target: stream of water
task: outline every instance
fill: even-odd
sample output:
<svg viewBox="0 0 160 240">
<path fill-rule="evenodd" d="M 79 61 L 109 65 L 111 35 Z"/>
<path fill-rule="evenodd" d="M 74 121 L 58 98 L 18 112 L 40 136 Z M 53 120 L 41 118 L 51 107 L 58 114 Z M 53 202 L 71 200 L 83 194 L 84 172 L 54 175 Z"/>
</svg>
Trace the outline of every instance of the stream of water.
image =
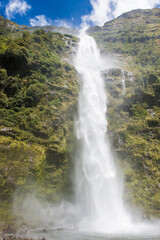
<svg viewBox="0 0 160 240">
<path fill-rule="evenodd" d="M 144 233 L 138 236 L 129 234 L 124 235 L 119 233 L 120 234 L 111 234 L 95 233 L 91 233 L 81 232 L 77 230 L 60 230 L 58 231 L 49 231 L 46 233 L 32 233 L 32 235 L 30 236 L 37 238 L 37 236 L 41 238 L 45 238 L 48 240 L 160 240 L 160 237 L 153 233 L 153 234 L 148 235 Z"/>
<path fill-rule="evenodd" d="M 121 75 L 122 89 L 124 95 L 125 93 L 126 86 L 125 83 L 125 73 L 123 69 L 121 71 Z"/>
<path fill-rule="evenodd" d="M 76 176 L 76 190 L 76 205 L 82 220 L 79 226 L 82 228 L 93 229 L 97 231 L 105 231 L 109 232 L 124 231 L 130 226 L 131 220 L 129 215 L 124 207 L 122 186 L 115 167 L 110 149 L 109 142 L 107 135 L 107 119 L 106 121 L 107 103 L 106 95 L 103 78 L 102 79 L 100 71 L 108 66 L 101 59 L 99 50 L 93 38 L 82 32 L 80 36 L 80 41 L 76 59 L 75 62 L 75 66 L 80 76 L 80 90 L 79 94 L 78 119 L 76 122 L 76 129 L 77 137 L 79 140 L 79 153 L 77 157 Z"/>
</svg>

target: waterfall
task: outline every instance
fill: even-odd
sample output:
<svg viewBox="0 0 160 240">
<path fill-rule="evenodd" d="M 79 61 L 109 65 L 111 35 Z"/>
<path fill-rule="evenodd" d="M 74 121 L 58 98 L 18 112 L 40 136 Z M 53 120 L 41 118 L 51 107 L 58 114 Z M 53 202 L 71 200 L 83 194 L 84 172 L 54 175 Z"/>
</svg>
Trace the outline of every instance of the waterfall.
<svg viewBox="0 0 160 240">
<path fill-rule="evenodd" d="M 75 122 L 76 133 L 78 141 L 78 150 L 75 161 L 75 200 L 68 202 L 64 200 L 58 204 L 42 203 L 35 195 L 22 198 L 17 195 L 15 196 L 13 209 L 16 215 L 20 217 L 20 222 L 29 224 L 36 227 L 36 238 L 37 236 L 37 229 L 43 229 L 42 233 L 45 229 L 49 230 L 47 239 L 79 239 L 100 239 L 94 237 L 92 238 L 92 234 L 103 234 L 119 236 L 126 235 L 129 240 L 128 235 L 141 236 L 148 236 L 160 236 L 160 222 L 143 222 L 139 216 L 134 217 L 126 209 L 123 198 L 123 190 L 120 177 L 114 162 L 107 134 L 107 122 L 106 117 L 107 107 L 107 100 L 104 82 L 100 71 L 111 67 L 108 62 L 104 62 L 101 58 L 100 53 L 93 38 L 81 32 L 79 46 L 74 64 L 79 74 L 80 84 L 80 88 L 78 106 L 78 116 Z M 83 237 L 83 233 L 91 233 L 91 237 Z M 54 232 L 61 234 L 54 237 Z M 103 239 L 109 239 L 105 236 Z M 32 233 L 32 227 L 30 232 Z"/>
<path fill-rule="evenodd" d="M 123 69 L 121 69 L 121 75 L 122 89 L 124 95 L 125 93 L 126 88 L 125 81 L 125 74 Z"/>
<path fill-rule="evenodd" d="M 107 133 L 107 124 L 106 115 L 107 109 L 106 105 L 107 101 L 103 78 L 101 76 L 101 71 L 106 64 L 102 62 L 99 51 L 93 38 L 82 32 L 80 36 L 80 40 L 79 47 L 75 61 L 75 66 L 80 76 L 80 88 L 78 108 L 78 118 L 76 121 L 76 132 L 79 143 L 79 149 L 76 162 L 76 178 L 75 182 L 76 190 L 76 205 L 79 211 L 79 215 L 81 216 L 81 221 L 80 226 L 90 228 L 96 230 L 104 230 L 109 232 L 122 231 L 122 228 L 126 228 L 130 221 L 130 218 L 124 207 L 123 200 L 123 193 L 119 178 L 117 173 L 110 148 Z"/>
</svg>

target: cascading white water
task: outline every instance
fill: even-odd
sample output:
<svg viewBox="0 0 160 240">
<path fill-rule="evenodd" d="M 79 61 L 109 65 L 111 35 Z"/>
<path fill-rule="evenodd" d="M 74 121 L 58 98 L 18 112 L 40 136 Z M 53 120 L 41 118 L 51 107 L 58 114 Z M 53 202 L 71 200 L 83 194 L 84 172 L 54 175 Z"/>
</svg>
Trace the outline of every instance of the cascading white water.
<svg viewBox="0 0 160 240">
<path fill-rule="evenodd" d="M 121 70 L 121 74 L 122 88 L 123 94 L 125 94 L 126 87 L 125 82 L 125 74 L 123 69 Z"/>
<path fill-rule="evenodd" d="M 93 38 L 87 35 L 83 32 L 81 33 L 78 53 L 75 62 L 75 66 L 80 76 L 80 87 L 78 112 L 78 119 L 76 122 L 76 127 L 77 137 L 79 140 L 80 149 L 77 157 L 76 176 L 76 202 L 79 213 L 82 219 L 80 226 L 82 227 L 86 226 L 95 230 L 106 230 L 109 232 L 114 232 L 126 227 L 130 223 L 130 218 L 124 209 L 122 191 L 114 164 L 106 132 L 107 130 L 106 112 L 107 110 L 106 105 L 107 101 L 103 79 L 100 72 L 103 68 L 104 64 L 101 59 L 99 51 Z"/>
</svg>

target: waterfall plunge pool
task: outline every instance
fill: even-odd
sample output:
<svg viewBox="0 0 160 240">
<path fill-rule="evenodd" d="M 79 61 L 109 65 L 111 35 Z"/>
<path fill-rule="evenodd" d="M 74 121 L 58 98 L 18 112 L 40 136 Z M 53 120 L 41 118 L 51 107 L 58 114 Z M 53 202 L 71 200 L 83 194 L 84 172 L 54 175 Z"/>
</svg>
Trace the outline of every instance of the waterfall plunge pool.
<svg viewBox="0 0 160 240">
<path fill-rule="evenodd" d="M 27 237 L 39 238 L 49 240 L 160 240 L 160 236 L 155 235 L 157 234 L 152 233 L 152 235 L 146 235 L 143 233 L 138 235 L 132 234 L 134 235 L 124 234 L 126 235 L 118 234 L 112 234 L 94 233 L 90 233 L 79 231 L 76 229 L 72 230 L 61 229 L 57 230 L 49 230 L 45 232 L 44 230 L 42 231 L 35 231 L 28 233 Z"/>
</svg>

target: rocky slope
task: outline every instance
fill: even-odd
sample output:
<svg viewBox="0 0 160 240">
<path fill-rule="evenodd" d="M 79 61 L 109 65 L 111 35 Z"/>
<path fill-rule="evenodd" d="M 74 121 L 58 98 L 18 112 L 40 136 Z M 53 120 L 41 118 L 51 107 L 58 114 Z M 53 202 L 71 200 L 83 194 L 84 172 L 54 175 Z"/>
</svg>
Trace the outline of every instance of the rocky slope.
<svg viewBox="0 0 160 240">
<path fill-rule="evenodd" d="M 73 113 L 76 105 L 78 89 L 77 79 L 75 69 L 68 63 L 73 49 L 76 45 L 77 39 L 70 35 L 63 35 L 59 33 L 51 32 L 47 32 L 42 29 L 37 30 L 32 33 L 20 29 L 18 25 L 1 17 L 0 22 L 0 160 L 0 228 L 5 227 L 4 223 L 12 222 L 11 205 L 15 191 L 17 195 L 22 196 L 36 191 L 40 199 L 54 202 L 61 198 L 64 188 L 67 192 L 68 165 L 70 148 L 70 142 L 73 136 Z"/>
<path fill-rule="evenodd" d="M 117 155 L 120 160 L 120 164 L 125 172 L 126 194 L 126 201 L 143 210 L 144 216 L 151 217 L 160 217 L 160 99 L 160 73 L 159 69 L 160 63 L 160 9 L 154 9 L 152 10 L 136 10 L 123 14 L 119 17 L 109 22 L 105 23 L 103 27 L 91 27 L 88 31 L 96 40 L 103 54 L 113 53 L 119 60 L 119 65 L 117 69 L 112 69 L 103 73 L 106 83 L 106 88 L 108 96 L 108 113 L 107 113 L 109 124 L 108 128 L 112 141 L 113 147 Z M 122 81 L 125 79 L 126 88 L 124 93 Z"/>
</svg>

